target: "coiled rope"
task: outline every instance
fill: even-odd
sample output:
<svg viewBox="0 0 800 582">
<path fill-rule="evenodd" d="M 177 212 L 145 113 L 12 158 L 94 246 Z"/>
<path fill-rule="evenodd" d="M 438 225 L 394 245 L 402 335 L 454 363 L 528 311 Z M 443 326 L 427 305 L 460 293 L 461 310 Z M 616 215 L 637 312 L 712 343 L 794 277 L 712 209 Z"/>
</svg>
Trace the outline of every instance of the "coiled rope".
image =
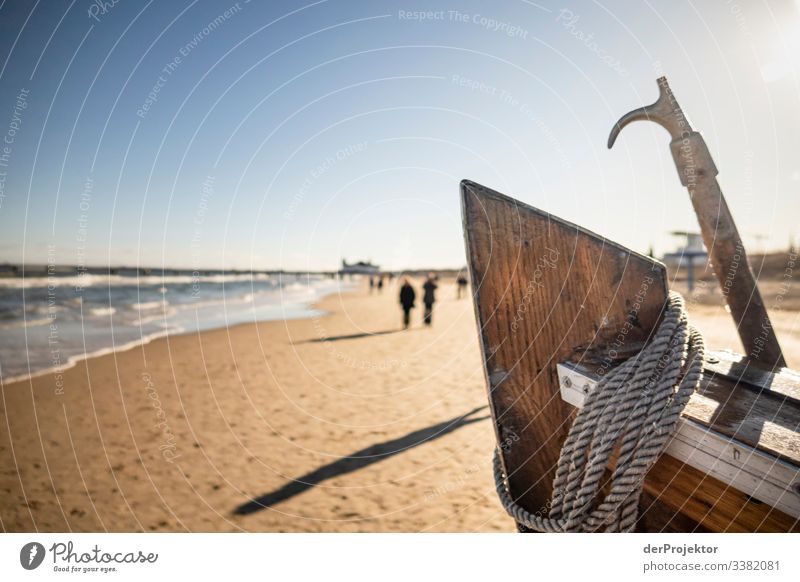
<svg viewBox="0 0 800 582">
<path fill-rule="evenodd" d="M 676 426 L 681 412 L 701 380 L 704 351 L 703 338 L 697 330 L 689 325 L 683 299 L 678 293 L 670 292 L 664 317 L 651 342 L 639 353 L 604 376 L 587 398 L 576 418 L 563 445 L 557 467 L 548 517 L 528 512 L 511 498 L 498 451 L 494 455 L 494 474 L 497 491 L 504 508 L 521 525 L 542 532 L 632 531 L 638 518 L 638 503 L 646 474 L 660 456 Z M 612 455 L 618 447 L 618 457 L 607 494 L 599 500 L 602 479 Z"/>
</svg>

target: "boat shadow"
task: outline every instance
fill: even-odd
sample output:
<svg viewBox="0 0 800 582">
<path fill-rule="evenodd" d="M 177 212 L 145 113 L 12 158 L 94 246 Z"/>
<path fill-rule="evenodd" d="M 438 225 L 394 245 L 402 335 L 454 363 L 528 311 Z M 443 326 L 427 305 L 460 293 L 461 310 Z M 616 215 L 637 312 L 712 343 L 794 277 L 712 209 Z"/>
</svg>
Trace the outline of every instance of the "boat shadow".
<svg viewBox="0 0 800 582">
<path fill-rule="evenodd" d="M 353 472 L 397 454 L 442 437 L 465 426 L 491 418 L 491 415 L 479 416 L 474 415 L 489 407 L 480 406 L 463 415 L 407 434 L 399 438 L 371 445 L 352 454 L 320 467 L 296 479 L 280 488 L 265 494 L 239 506 L 234 511 L 234 515 L 248 515 L 270 507 L 311 489 L 324 481 Z"/>
</svg>

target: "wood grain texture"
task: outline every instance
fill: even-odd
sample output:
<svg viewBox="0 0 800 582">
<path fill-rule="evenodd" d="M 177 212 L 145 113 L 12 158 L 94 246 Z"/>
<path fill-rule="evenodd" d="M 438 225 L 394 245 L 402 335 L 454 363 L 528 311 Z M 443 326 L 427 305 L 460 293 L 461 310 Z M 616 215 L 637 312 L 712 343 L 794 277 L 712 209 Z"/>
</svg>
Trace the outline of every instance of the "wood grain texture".
<svg viewBox="0 0 800 582">
<path fill-rule="evenodd" d="M 659 321 L 667 295 L 665 266 L 628 250 L 586 230 L 473 183 L 462 182 L 462 199 L 466 245 L 491 405 L 512 496 L 529 510 L 538 511 L 550 500 L 554 472 L 561 447 L 573 419 L 573 408 L 560 400 L 556 363 L 569 360 L 596 366 L 600 373 L 607 360 L 616 361 L 639 351 Z M 613 349 L 609 347 L 626 328 L 623 341 Z"/>
<path fill-rule="evenodd" d="M 788 427 L 796 425 L 798 411 L 766 394 L 757 394 L 746 388 L 740 379 L 710 373 L 705 375 L 683 412 L 675 432 L 664 451 L 664 456 L 670 456 L 748 496 L 750 502 L 761 502 L 795 518 L 800 518 L 800 465 L 792 455 L 800 446 L 800 434 Z M 562 399 L 578 408 L 582 408 L 586 398 L 597 386 L 600 377 L 590 375 L 571 364 L 557 364 Z M 651 473 L 650 478 L 657 478 L 661 470 L 657 465 Z M 717 392 L 716 398 L 709 398 L 709 389 Z M 776 453 L 775 448 L 784 451 L 783 455 Z M 712 351 L 708 357 L 716 357 Z"/>
<path fill-rule="evenodd" d="M 800 387 L 800 381 L 793 385 L 788 382 L 797 373 L 786 368 L 776 373 L 760 370 L 755 378 L 746 365 L 738 365 L 744 358 L 731 353 L 707 352 L 703 378 L 682 413 L 683 417 L 741 444 L 758 450 L 773 458 L 800 467 L 800 402 L 792 396 L 795 386 Z M 595 388 L 601 377 L 585 366 L 566 363 L 558 365 L 562 400 L 581 408 L 586 395 Z M 738 364 L 720 366 L 719 362 L 724 357 Z M 752 384 L 749 380 L 758 380 L 759 385 Z"/>
<path fill-rule="evenodd" d="M 747 532 L 800 532 L 798 520 L 752 498 L 716 479 L 667 455 L 663 455 L 651 470 L 645 483 L 645 490 L 649 496 L 639 505 L 644 531 L 675 531 L 678 524 L 697 523 L 698 528 L 680 529 L 676 531 Z M 665 512 L 664 506 L 670 509 Z"/>
<path fill-rule="evenodd" d="M 706 373 L 703 382 L 686 407 L 683 416 L 727 436 L 796 466 L 800 466 L 800 405 L 795 400 L 772 396 L 767 390 L 758 391 L 750 389 L 747 384 L 734 377 Z"/>
<path fill-rule="evenodd" d="M 800 373 L 787 367 L 765 369 L 747 360 L 741 355 L 729 350 L 714 351 L 713 357 L 707 358 L 705 365 L 706 372 L 739 379 L 745 387 L 767 396 L 793 403 L 795 405 L 800 405 Z"/>
<path fill-rule="evenodd" d="M 461 184 L 465 241 L 491 409 L 512 497 L 531 512 L 547 515 L 558 454 L 574 417 L 575 409 L 560 398 L 556 364 L 567 360 L 602 376 L 624 359 L 638 352 L 658 325 L 667 296 L 665 266 L 570 223 L 467 180 Z M 648 474 L 641 508 L 640 531 L 796 531 L 798 521 L 668 456 L 663 456 Z M 704 405 L 690 412 L 690 416 L 755 446 L 771 431 L 769 422 L 790 430 L 797 415 L 757 404 L 766 378 L 756 369 L 747 378 L 751 391 L 742 402 L 731 401 L 728 379 L 712 378 L 704 384 Z M 769 397 L 792 399 L 794 374 L 787 371 L 771 381 L 776 389 Z M 771 438 L 765 440 L 763 448 L 782 458 L 795 458 L 796 450 Z M 719 372 L 730 372 L 730 365 L 720 364 Z M 748 411 L 755 409 L 759 413 L 752 419 Z"/>
</svg>

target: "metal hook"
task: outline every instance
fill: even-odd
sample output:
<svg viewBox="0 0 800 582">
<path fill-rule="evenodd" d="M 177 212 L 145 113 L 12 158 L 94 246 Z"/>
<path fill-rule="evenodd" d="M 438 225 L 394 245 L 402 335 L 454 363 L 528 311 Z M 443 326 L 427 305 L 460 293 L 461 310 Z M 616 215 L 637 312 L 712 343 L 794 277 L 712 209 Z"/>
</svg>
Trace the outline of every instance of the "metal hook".
<svg viewBox="0 0 800 582">
<path fill-rule="evenodd" d="M 636 120 L 650 120 L 664 127 L 671 134 L 670 148 L 682 185 L 688 188 L 714 272 L 718 279 L 743 344 L 750 360 L 772 368 L 786 365 L 781 349 L 748 262 L 740 236 L 716 178 L 718 172 L 703 137 L 692 129 L 670 88 L 665 77 L 657 79 L 660 95 L 655 103 L 634 110 L 621 117 L 610 133 L 608 147 L 612 147 L 623 127 Z"/>
<path fill-rule="evenodd" d="M 666 77 L 660 77 L 657 81 L 659 88 L 659 97 L 654 103 L 634 110 L 622 116 L 612 129 L 608 139 L 608 149 L 612 148 L 622 128 L 634 121 L 643 120 L 649 120 L 659 124 L 669 132 L 673 140 L 693 131 L 672 93 L 667 81 Z"/>
</svg>

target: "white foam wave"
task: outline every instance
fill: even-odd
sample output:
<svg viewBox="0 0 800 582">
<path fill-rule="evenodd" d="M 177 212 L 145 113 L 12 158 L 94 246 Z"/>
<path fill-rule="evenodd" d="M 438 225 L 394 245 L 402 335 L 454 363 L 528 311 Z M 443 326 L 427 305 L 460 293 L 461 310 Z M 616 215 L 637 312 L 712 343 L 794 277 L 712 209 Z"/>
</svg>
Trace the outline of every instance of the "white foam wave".
<svg viewBox="0 0 800 582">
<path fill-rule="evenodd" d="M 173 334 L 179 334 L 184 331 L 181 327 L 153 333 L 132 341 L 114 346 L 100 349 L 87 353 L 75 355 L 68 358 L 65 364 L 58 366 L 41 369 L 28 374 L 23 374 L 6 378 L 0 378 L 0 382 L 4 385 L 20 381 L 27 380 L 49 374 L 54 374 L 62 372 L 74 367 L 80 362 L 92 358 L 98 357 L 112 353 L 124 352 L 139 346 L 145 345 L 156 339 Z"/>
<path fill-rule="evenodd" d="M 0 329 L 17 329 L 25 327 L 32 327 L 42 325 L 46 325 L 50 324 L 52 320 L 49 318 L 40 318 L 38 319 L 28 319 L 4 323 L 0 323 Z"/>
<path fill-rule="evenodd" d="M 94 308 L 90 309 L 90 314 L 96 316 L 100 316 L 111 315 L 116 313 L 116 308 L 112 307 L 104 307 L 100 308 Z"/>
<path fill-rule="evenodd" d="M 162 287 L 169 284 L 185 284 L 226 283 L 256 281 L 273 281 L 278 282 L 278 277 L 270 274 L 247 274 L 179 275 L 167 275 L 163 276 L 151 275 L 132 276 L 116 275 L 96 275 L 92 274 L 64 276 L 5 277 L 0 279 L 0 287 L 9 288 L 25 288 L 72 287 L 79 288 L 110 286 L 155 286 Z"/>
<path fill-rule="evenodd" d="M 149 302 L 135 303 L 131 305 L 132 309 L 141 311 L 146 310 L 158 309 L 165 305 L 165 302 L 159 301 L 153 301 Z"/>
</svg>

